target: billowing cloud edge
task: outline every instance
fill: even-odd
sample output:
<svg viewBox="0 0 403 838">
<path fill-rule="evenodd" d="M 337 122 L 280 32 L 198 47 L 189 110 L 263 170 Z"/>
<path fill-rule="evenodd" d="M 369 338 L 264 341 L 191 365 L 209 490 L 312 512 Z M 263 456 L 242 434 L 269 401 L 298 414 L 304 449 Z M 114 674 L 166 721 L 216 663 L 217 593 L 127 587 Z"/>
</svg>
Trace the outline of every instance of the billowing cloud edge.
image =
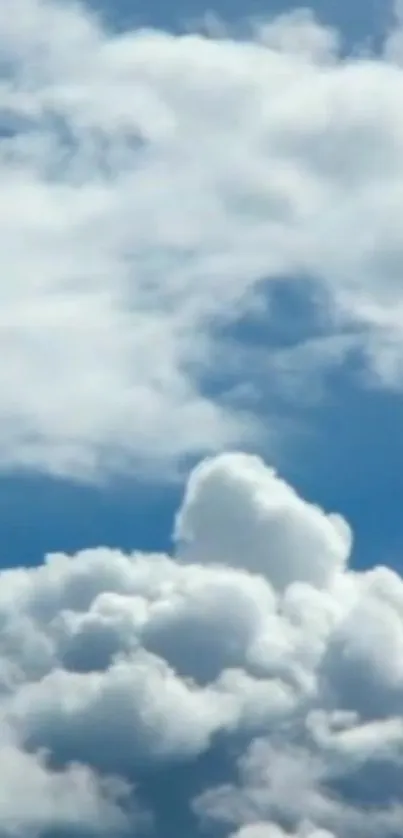
<svg viewBox="0 0 403 838">
<path fill-rule="evenodd" d="M 191 475 L 175 525 L 176 555 L 127 554 L 106 548 L 88 549 L 73 556 L 51 555 L 40 567 L 2 570 L 0 580 L 0 717 L 0 831 L 5 835 L 44 834 L 56 828 L 74 833 L 145 834 L 160 829 L 163 811 L 166 831 L 179 810 L 194 830 L 217 828 L 238 838 L 304 836 L 402 834 L 401 769 L 403 738 L 401 711 L 403 684 L 403 581 L 396 571 L 383 567 L 359 572 L 349 568 L 352 537 L 347 521 L 303 500 L 298 493 L 258 458 L 234 452 L 204 461 Z M 163 793 L 150 793 L 153 779 L 170 775 L 172 785 L 184 766 L 188 782 L 178 780 L 174 810 L 169 817 Z M 215 782 L 202 765 L 209 754 L 216 761 Z M 26 794 L 21 808 L 17 788 L 23 781 Z"/>
<path fill-rule="evenodd" d="M 235 445 L 274 450 L 285 429 L 276 419 L 275 392 L 291 394 L 297 423 L 299 401 L 313 397 L 315 380 L 356 352 L 364 372 L 383 387 L 401 388 L 402 321 L 400 216 L 402 211 L 401 28 L 399 16 L 377 55 L 362 50 L 345 56 L 337 33 L 319 23 L 310 10 L 293 12 L 250 27 L 248 33 L 175 34 L 149 29 L 113 33 L 83 5 L 49 0 L 15 0 L 13 17 L 0 8 L 1 83 L 0 88 L 0 243 L 4 279 L 0 327 L 1 363 L 0 468 L 44 471 L 90 481 L 117 471 L 174 472 L 187 457 L 216 452 Z M 274 337 L 285 330 L 273 318 L 270 302 L 273 289 L 294 284 L 313 307 L 313 322 L 284 342 Z M 256 344 L 259 328 L 266 338 Z M 258 412 L 265 403 L 263 423 Z"/>
</svg>

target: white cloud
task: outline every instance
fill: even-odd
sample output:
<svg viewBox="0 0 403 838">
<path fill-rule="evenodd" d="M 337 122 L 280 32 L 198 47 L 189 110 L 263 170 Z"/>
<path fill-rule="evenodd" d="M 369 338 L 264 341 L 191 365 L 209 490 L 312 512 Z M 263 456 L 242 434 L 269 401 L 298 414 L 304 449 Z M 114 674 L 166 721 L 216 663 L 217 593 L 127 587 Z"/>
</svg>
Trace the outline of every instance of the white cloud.
<svg viewBox="0 0 403 838">
<path fill-rule="evenodd" d="M 194 472 L 189 481 L 183 507 L 178 517 L 176 535 L 184 550 L 184 554 L 197 561 L 237 565 L 267 575 L 275 588 L 285 588 L 293 581 L 308 582 L 321 588 L 327 586 L 335 573 L 343 568 L 351 549 L 351 537 L 349 528 L 345 521 L 336 515 L 325 517 L 320 509 L 306 503 L 273 471 L 268 470 L 260 459 L 239 454 L 222 456 L 203 463 Z"/>
<path fill-rule="evenodd" d="M 72 765 L 61 771 L 52 771 L 47 763 L 46 755 L 28 753 L 11 740 L 7 741 L 3 731 L 0 749 L 0 826 L 2 835 L 20 838 L 30 835 L 40 835 L 60 829 L 73 835 L 108 834 L 124 835 L 135 822 L 133 805 L 125 814 L 124 805 L 129 798 L 129 791 L 122 781 L 100 779 L 86 766 Z"/>
<path fill-rule="evenodd" d="M 290 835 L 275 824 L 262 822 L 250 826 L 244 827 L 236 833 L 237 838 L 286 838 Z M 318 830 L 310 824 L 306 824 L 297 834 L 299 838 L 334 838 L 329 832 L 322 830 Z"/>
<path fill-rule="evenodd" d="M 172 817 L 184 818 L 190 807 L 207 825 L 220 820 L 227 835 L 309 838 L 344 834 L 402 836 L 401 772 L 403 761 L 402 697 L 403 581 L 396 573 L 383 567 L 357 573 L 348 568 L 349 531 L 347 523 L 304 501 L 258 458 L 230 454 L 203 462 L 190 477 L 176 525 L 180 535 L 191 534 L 185 556 L 126 554 L 104 548 L 48 557 L 42 567 L 2 570 L 0 576 L 0 719 L 2 734 L 0 753 L 0 833 L 6 835 L 44 834 L 53 828 L 120 832 L 125 826 L 143 836 L 147 825 L 141 810 L 151 805 L 158 824 L 168 804 L 157 795 L 158 777 L 167 777 L 174 792 Z M 27 777 L 27 803 L 22 813 L 13 802 L 13 790 L 22 775 Z M 202 769 L 208 757 L 215 768 Z"/>
<path fill-rule="evenodd" d="M 0 205 L 0 248 L 2 256 L 0 465 L 32 467 L 89 479 L 111 470 L 171 465 L 185 455 L 258 439 L 263 429 L 238 406 L 248 407 L 244 384 L 254 385 L 254 364 L 241 371 L 242 341 L 223 354 L 216 329 L 249 310 L 262 281 L 308 276 L 325 288 L 328 310 L 319 305 L 316 316 L 323 321 L 324 341 L 298 348 L 298 359 L 275 352 L 262 364 L 284 384 L 293 384 L 296 363 L 309 393 L 312 369 L 334 364 L 353 343 L 364 348 L 371 369 L 387 386 L 401 384 L 402 352 L 401 236 L 403 123 L 399 106 L 403 84 L 397 27 L 380 56 L 351 59 L 338 56 L 338 34 L 320 26 L 308 10 L 263 23 L 249 38 L 181 36 L 150 30 L 112 34 L 84 6 L 51 0 L 16 0 L 12 17 L 3 2 L 0 9 L 1 84 Z M 235 393 L 209 396 L 205 385 L 221 357 L 220 378 L 238 368 Z"/>
</svg>

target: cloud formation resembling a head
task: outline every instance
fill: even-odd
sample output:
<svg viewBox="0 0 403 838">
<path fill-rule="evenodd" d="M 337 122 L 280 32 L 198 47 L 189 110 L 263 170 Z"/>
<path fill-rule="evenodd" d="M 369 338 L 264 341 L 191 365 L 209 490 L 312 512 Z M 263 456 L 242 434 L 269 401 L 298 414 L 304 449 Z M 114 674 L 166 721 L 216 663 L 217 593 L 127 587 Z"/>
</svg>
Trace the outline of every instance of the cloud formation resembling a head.
<svg viewBox="0 0 403 838">
<path fill-rule="evenodd" d="M 403 752 L 402 700 L 403 696 L 403 579 L 385 566 L 357 573 L 348 566 L 351 535 L 346 521 L 306 502 L 258 458 L 228 453 L 203 462 L 190 477 L 176 525 L 176 555 L 127 554 L 105 548 L 90 549 L 73 556 L 52 555 L 40 567 L 3 570 L 0 575 L 0 831 L 3 836 L 113 834 L 181 834 L 202 830 L 245 838 L 323 838 L 345 835 L 393 837 L 403 835 L 401 775 Z"/>
</svg>

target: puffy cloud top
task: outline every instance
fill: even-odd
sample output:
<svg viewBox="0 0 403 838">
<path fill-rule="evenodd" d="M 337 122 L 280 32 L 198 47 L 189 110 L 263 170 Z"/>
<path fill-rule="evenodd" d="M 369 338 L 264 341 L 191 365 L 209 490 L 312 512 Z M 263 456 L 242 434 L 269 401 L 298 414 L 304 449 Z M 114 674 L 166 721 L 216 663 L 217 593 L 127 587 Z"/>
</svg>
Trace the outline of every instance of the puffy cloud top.
<svg viewBox="0 0 403 838">
<path fill-rule="evenodd" d="M 219 829 L 236 838 L 327 838 L 344 835 L 396 837 L 403 834 L 402 822 L 403 580 L 386 567 L 358 573 L 347 567 L 350 533 L 346 522 L 307 502 L 258 458 L 235 453 L 206 460 L 191 474 L 176 524 L 179 556 L 127 554 L 100 547 L 71 556 L 52 555 L 39 568 L 3 570 L 0 575 L 0 833 L 6 836 L 86 834 L 186 834 Z"/>
<path fill-rule="evenodd" d="M 313 373 L 341 360 L 352 347 L 364 353 L 369 371 L 385 386 L 402 386 L 402 247 L 403 117 L 402 26 L 399 20 L 377 55 L 342 56 L 336 35 L 303 11 L 271 20 L 236 38 L 148 31 L 111 32 L 85 6 L 63 0 L 14 0 L 12 11 L 0 1 L 0 246 L 3 277 L 0 316 L 0 467 L 37 468 L 90 480 L 113 470 L 174 467 L 187 456 L 261 439 L 260 422 L 247 415 L 250 394 L 266 377 L 294 387 L 296 370 L 308 394 Z M 204 831 L 242 838 L 396 838 L 403 835 L 402 777 L 403 757 L 403 578 L 383 567 L 360 573 L 349 568 L 351 533 L 345 520 L 306 501 L 258 458 L 231 453 L 206 460 L 191 474 L 174 528 L 175 555 L 128 554 L 102 547 L 46 557 L 41 567 L 0 570 L 0 835 L 9 838 L 160 834 L 182 838 Z M 223 333 L 247 313 L 261 311 L 262 294 L 297 277 L 304 296 L 314 285 L 314 306 L 321 336 L 269 354 L 234 339 L 228 348 Z M 221 384 L 210 381 L 219 355 Z"/>
<path fill-rule="evenodd" d="M 293 581 L 307 582 L 320 588 L 328 586 L 336 573 L 344 568 L 351 550 L 351 533 L 348 525 L 339 515 L 325 515 L 322 510 L 306 502 L 271 469 L 267 468 L 260 459 L 240 454 L 230 454 L 206 461 L 195 470 L 189 481 L 183 505 L 177 519 L 175 532 L 179 545 L 179 555 L 200 563 L 225 564 L 263 574 L 277 590 L 285 588 Z"/>
<path fill-rule="evenodd" d="M 189 481 L 182 509 L 177 518 L 176 535 L 180 545 L 180 554 L 193 561 L 204 563 L 225 564 L 246 569 L 266 576 L 276 589 L 283 589 L 293 581 L 307 582 L 318 588 L 329 586 L 336 572 L 344 568 L 351 550 L 351 534 L 348 524 L 338 515 L 324 515 L 322 510 L 306 502 L 272 470 L 268 469 L 260 459 L 240 454 L 223 456 L 203 462 L 194 472 Z"/>
</svg>

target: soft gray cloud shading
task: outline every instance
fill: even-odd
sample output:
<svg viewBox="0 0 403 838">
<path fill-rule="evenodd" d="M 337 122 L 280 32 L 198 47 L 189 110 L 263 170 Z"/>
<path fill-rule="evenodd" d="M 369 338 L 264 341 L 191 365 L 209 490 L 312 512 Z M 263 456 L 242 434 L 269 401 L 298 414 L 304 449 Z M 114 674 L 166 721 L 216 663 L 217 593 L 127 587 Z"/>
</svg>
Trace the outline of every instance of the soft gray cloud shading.
<svg viewBox="0 0 403 838">
<path fill-rule="evenodd" d="M 123 835 L 136 821 L 134 798 L 131 802 L 124 784 L 113 779 L 101 779 L 84 765 L 72 764 L 65 769 L 57 772 L 50 770 L 46 754 L 37 753 L 33 754 L 23 750 L 13 734 L 7 735 L 3 729 L 0 750 L 0 833 L 5 836 L 19 836 L 44 835 L 48 832 L 75 835 Z M 139 813 L 139 824 L 145 818 Z"/>
<path fill-rule="evenodd" d="M 170 825 L 185 817 L 186 832 L 202 829 L 240 838 L 305 838 L 351 835 L 402 836 L 403 694 L 403 581 L 397 573 L 383 567 L 359 573 L 349 570 L 350 531 L 346 521 L 305 501 L 259 458 L 233 453 L 206 460 L 191 474 L 176 524 L 177 555 L 126 554 L 100 547 L 69 556 L 53 554 L 39 568 L 2 570 L 0 577 L 0 780 L 0 832 L 6 836 L 44 835 L 57 828 L 72 833 L 159 834 L 162 808 Z M 154 789 L 169 773 L 173 807 Z M 26 787 L 26 805 L 18 807 L 17 783 Z M 216 769 L 205 769 L 210 757 Z"/>
<path fill-rule="evenodd" d="M 281 430 L 267 415 L 263 423 L 251 416 L 253 400 L 272 380 L 308 399 L 315 379 L 354 348 L 363 352 L 370 375 L 386 386 L 401 387 L 402 351 L 401 232 L 403 160 L 401 34 L 399 19 L 379 56 L 341 57 L 338 34 L 319 25 L 308 9 L 256 25 L 243 37 L 178 36 L 161 31 L 133 30 L 114 35 L 83 5 L 53 0 L 14 0 L 12 16 L 6 3 L 0 5 L 1 82 L 0 87 L 0 247 L 3 280 L 0 325 L 0 467 L 34 468 L 89 480 L 117 470 L 174 468 L 183 457 L 263 440 L 269 445 Z M 270 297 L 270 284 L 291 278 L 321 287 L 316 315 L 321 324 L 321 339 L 301 341 L 296 349 L 256 353 L 245 364 L 242 338 L 223 350 L 219 332 L 258 306 L 262 284 Z M 219 358 L 221 385 L 208 387 Z"/>
</svg>

